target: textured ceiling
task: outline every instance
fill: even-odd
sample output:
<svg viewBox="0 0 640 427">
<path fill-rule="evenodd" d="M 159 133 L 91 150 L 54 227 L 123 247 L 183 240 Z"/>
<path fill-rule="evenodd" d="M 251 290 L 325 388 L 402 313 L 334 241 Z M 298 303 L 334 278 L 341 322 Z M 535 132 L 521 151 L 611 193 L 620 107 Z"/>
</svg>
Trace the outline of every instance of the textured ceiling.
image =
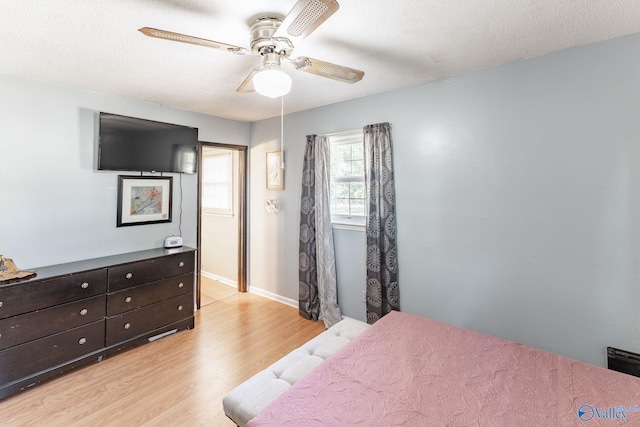
<svg viewBox="0 0 640 427">
<path fill-rule="evenodd" d="M 241 46 L 249 47 L 249 24 L 258 14 L 273 13 L 285 16 L 296 0 L 81 0 L 1 0 L 0 5 L 0 73 L 147 101 L 180 109 L 247 121 L 252 121 L 279 115 L 281 102 L 255 94 L 238 94 L 234 91 L 260 62 L 260 57 L 233 55 L 208 48 L 146 37 L 136 30 L 148 26 Z M 296 46 L 292 56 L 307 56 L 363 70 L 366 74 L 361 82 L 351 85 L 296 71 L 286 63 L 283 67 L 293 78 L 293 89 L 285 98 L 285 112 L 294 112 L 446 77 L 577 46 L 640 32 L 640 2 L 636 0 L 339 0 L 341 8 L 312 34 Z"/>
</svg>

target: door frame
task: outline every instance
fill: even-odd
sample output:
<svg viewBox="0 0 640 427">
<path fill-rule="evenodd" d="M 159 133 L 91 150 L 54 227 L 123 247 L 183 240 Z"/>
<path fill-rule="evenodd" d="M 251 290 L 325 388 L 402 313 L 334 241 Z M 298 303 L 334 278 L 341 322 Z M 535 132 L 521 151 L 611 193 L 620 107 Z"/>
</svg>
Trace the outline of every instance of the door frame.
<svg viewBox="0 0 640 427">
<path fill-rule="evenodd" d="M 247 241 L 248 237 L 247 228 L 247 194 L 248 170 L 247 166 L 248 158 L 248 146 L 199 141 L 198 155 L 198 177 L 197 200 L 198 217 L 197 230 L 197 246 L 199 250 L 197 252 L 197 281 L 196 300 L 197 308 L 200 309 L 201 303 L 201 285 L 200 281 L 201 267 L 201 238 L 202 216 L 201 196 L 202 182 L 202 164 L 204 147 L 211 148 L 227 149 L 238 152 L 238 179 L 236 196 L 238 197 L 238 253 L 237 290 L 240 292 L 247 292 Z"/>
</svg>

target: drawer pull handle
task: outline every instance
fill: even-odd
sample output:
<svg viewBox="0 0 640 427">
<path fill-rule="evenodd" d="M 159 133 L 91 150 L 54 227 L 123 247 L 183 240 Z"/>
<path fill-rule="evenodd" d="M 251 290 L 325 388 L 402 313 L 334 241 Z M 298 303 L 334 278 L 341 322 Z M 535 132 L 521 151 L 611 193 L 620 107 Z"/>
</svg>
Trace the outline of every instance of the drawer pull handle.
<svg viewBox="0 0 640 427">
<path fill-rule="evenodd" d="M 84 338 L 80 338 L 78 342 L 80 345 L 84 345 L 87 341 L 87 339 L 83 337 Z"/>
<path fill-rule="evenodd" d="M 124 324 L 124 328 L 127 329 L 129 329 L 131 326 L 131 324 L 127 322 L 127 323 Z"/>
<path fill-rule="evenodd" d="M 89 283 L 88 282 L 84 282 L 81 284 L 81 288 L 83 289 L 87 289 L 89 287 Z"/>
<path fill-rule="evenodd" d="M 184 283 L 182 282 L 181 281 L 178 285 L 179 289 L 180 288 L 184 287 Z"/>
<path fill-rule="evenodd" d="M 85 309 L 83 309 L 80 311 L 80 315 L 84 316 L 85 315 L 89 312 L 88 311 L 85 307 Z"/>
<path fill-rule="evenodd" d="M 128 273 L 125 275 L 126 279 L 131 279 L 133 276 L 133 274 L 129 272 L 130 273 Z"/>
<path fill-rule="evenodd" d="M 130 303 L 132 300 L 133 299 L 129 296 L 125 298 L 125 302 L 128 303 Z"/>
<path fill-rule="evenodd" d="M 0 309 L 3 305 L 3 304 L 0 300 Z"/>
<path fill-rule="evenodd" d="M 178 311 L 181 311 L 183 308 L 182 304 L 181 306 L 180 304 L 177 308 Z"/>
<path fill-rule="evenodd" d="M 184 262 L 180 261 L 182 262 L 179 262 L 179 267 L 183 267 L 184 266 Z"/>
</svg>

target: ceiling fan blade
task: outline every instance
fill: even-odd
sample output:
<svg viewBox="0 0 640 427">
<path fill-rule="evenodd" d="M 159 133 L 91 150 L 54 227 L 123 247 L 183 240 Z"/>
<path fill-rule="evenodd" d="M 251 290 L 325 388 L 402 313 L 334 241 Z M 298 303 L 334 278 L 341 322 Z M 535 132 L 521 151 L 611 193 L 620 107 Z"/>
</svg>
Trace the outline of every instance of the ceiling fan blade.
<svg viewBox="0 0 640 427">
<path fill-rule="evenodd" d="M 207 47 L 240 55 L 244 55 L 251 54 L 250 50 L 245 48 L 210 40 L 177 33 L 148 27 L 139 28 L 139 31 L 148 36 L 163 39 Z"/>
<path fill-rule="evenodd" d="M 353 84 L 363 79 L 364 72 L 359 70 L 331 63 L 307 57 L 300 57 L 293 60 L 296 69 L 302 71 L 320 76 L 329 78 L 343 82 Z"/>
<path fill-rule="evenodd" d="M 258 69 L 254 69 L 237 89 L 236 92 L 239 93 L 254 93 L 255 89 L 253 85 L 253 78 L 256 73 Z"/>
<path fill-rule="evenodd" d="M 288 38 L 293 44 L 305 38 L 334 13 L 338 10 L 339 6 L 336 0 L 299 0 L 294 6 L 275 33 L 273 38 Z"/>
</svg>

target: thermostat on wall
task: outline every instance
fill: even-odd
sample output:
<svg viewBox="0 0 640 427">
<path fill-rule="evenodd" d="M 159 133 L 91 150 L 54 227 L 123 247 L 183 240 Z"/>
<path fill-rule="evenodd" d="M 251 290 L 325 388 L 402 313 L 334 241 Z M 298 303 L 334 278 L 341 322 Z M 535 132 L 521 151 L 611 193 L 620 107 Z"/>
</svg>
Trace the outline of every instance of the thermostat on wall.
<svg viewBox="0 0 640 427">
<path fill-rule="evenodd" d="M 183 240 L 181 236 L 169 236 L 165 238 L 164 243 L 164 247 L 166 248 L 170 248 L 181 247 L 183 244 Z"/>
</svg>

